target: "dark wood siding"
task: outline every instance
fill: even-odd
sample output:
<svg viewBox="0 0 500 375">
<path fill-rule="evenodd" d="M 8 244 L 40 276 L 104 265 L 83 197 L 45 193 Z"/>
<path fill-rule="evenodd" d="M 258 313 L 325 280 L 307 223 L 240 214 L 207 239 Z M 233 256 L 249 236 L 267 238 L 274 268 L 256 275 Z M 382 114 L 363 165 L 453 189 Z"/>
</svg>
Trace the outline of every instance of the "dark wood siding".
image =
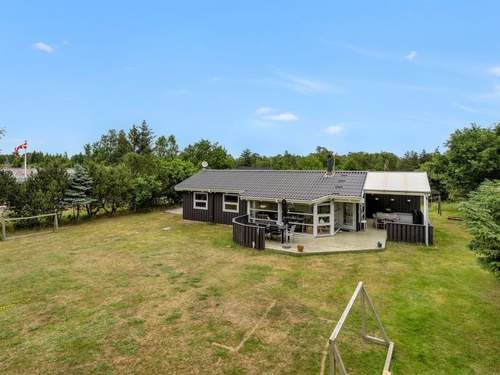
<svg viewBox="0 0 500 375">
<path fill-rule="evenodd" d="M 393 241 L 399 242 L 418 243 L 425 244 L 425 225 L 419 224 L 386 223 L 387 239 Z M 433 245 L 433 226 L 429 223 L 429 245 Z"/>
<path fill-rule="evenodd" d="M 369 194 L 366 194 L 366 214 L 367 218 L 372 218 L 374 213 L 379 212 L 391 212 L 412 213 L 416 210 L 420 210 L 420 196 L 402 195 Z"/>
<path fill-rule="evenodd" d="M 210 209 L 213 198 L 211 194 L 208 194 L 208 204 L 209 210 L 198 209 L 194 209 L 194 201 L 193 192 L 183 192 L 183 218 L 187 220 L 201 221 L 208 222 L 210 221 Z"/>
<path fill-rule="evenodd" d="M 231 225 L 234 218 L 238 216 L 244 215 L 247 213 L 246 208 L 246 201 L 239 199 L 239 213 L 225 212 L 223 210 L 223 193 L 214 193 L 214 222 L 218 223 Z"/>
<path fill-rule="evenodd" d="M 246 201 L 240 200 L 239 203 L 239 212 L 237 213 L 227 212 L 223 211 L 223 193 L 208 193 L 208 210 L 199 209 L 195 209 L 193 205 L 193 192 L 183 192 L 183 219 L 190 220 L 217 223 L 231 225 L 233 218 L 246 214 Z"/>
<path fill-rule="evenodd" d="M 261 228 L 254 224 L 250 224 L 248 221 L 248 215 L 245 215 L 236 217 L 232 222 L 233 228 L 233 241 L 241 246 L 246 247 L 257 249 L 261 249 L 261 250 L 265 248 L 265 229 Z"/>
</svg>

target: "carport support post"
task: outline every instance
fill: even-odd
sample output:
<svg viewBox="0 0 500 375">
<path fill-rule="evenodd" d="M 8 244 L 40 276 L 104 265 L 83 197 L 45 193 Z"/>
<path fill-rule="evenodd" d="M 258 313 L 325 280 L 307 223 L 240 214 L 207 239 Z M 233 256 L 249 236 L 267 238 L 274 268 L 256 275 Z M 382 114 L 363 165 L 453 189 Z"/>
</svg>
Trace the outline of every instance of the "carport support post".
<svg viewBox="0 0 500 375">
<path fill-rule="evenodd" d="M 283 224 L 283 209 L 282 202 L 280 201 L 278 201 L 278 219 L 278 224 L 281 225 Z"/>
<path fill-rule="evenodd" d="M 314 203 L 313 208 L 313 236 L 316 237 L 317 237 L 318 231 L 318 204 L 316 203 Z"/>
<path fill-rule="evenodd" d="M 424 212 L 425 238 L 425 243 L 427 247 L 429 244 L 429 238 L 428 221 L 429 223 L 428 216 L 428 195 L 426 194 L 425 193 L 423 197 L 424 199 Z"/>
<path fill-rule="evenodd" d="M 330 224 L 330 234 L 331 236 L 335 235 L 335 230 L 334 226 L 335 220 L 335 210 L 334 201 L 333 198 L 330 202 L 330 216 L 329 220 Z"/>
</svg>

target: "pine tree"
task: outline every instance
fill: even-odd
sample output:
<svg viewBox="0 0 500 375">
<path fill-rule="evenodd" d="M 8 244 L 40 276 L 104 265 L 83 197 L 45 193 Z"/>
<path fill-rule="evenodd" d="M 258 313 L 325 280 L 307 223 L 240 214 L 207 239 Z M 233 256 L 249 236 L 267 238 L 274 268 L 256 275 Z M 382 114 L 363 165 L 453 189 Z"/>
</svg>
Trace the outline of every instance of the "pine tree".
<svg viewBox="0 0 500 375">
<path fill-rule="evenodd" d="M 86 209 L 90 217 L 91 212 L 91 205 L 95 200 L 91 198 L 92 188 L 92 180 L 89 176 L 85 168 L 78 164 L 74 166 L 74 171 L 69 188 L 65 191 L 64 198 L 64 206 L 76 209 L 76 219 L 79 219 L 80 210 L 83 205 Z"/>
<path fill-rule="evenodd" d="M 139 130 L 136 125 L 133 125 L 129 131 L 128 135 L 128 139 L 131 146 L 131 151 L 137 153 L 139 149 L 140 138 L 140 134 Z"/>
<path fill-rule="evenodd" d="M 152 144 L 154 136 L 152 130 L 146 122 L 145 119 L 139 127 L 138 142 L 137 153 L 142 155 L 152 153 Z"/>
<path fill-rule="evenodd" d="M 120 161 L 124 155 L 125 155 L 129 152 L 130 152 L 132 148 L 130 143 L 124 130 L 119 130 L 118 135 L 116 153 Z"/>
<path fill-rule="evenodd" d="M 178 146 L 176 142 L 175 136 L 171 135 L 167 137 L 163 136 L 158 137 L 155 144 L 154 152 L 157 157 L 164 159 L 172 159 L 178 156 L 179 152 Z"/>
</svg>

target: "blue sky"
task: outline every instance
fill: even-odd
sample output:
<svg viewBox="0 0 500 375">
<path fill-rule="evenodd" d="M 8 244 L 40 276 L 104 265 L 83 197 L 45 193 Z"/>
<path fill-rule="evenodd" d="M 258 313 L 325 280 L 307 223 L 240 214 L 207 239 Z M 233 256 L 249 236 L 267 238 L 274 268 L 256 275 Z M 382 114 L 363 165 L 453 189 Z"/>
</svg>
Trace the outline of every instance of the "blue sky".
<svg viewBox="0 0 500 375">
<path fill-rule="evenodd" d="M 352 151 L 390 151 L 400 154 L 409 149 L 432 150 L 443 143 L 453 130 L 474 122 L 487 126 L 500 119 L 500 1 L 402 1 L 366 2 L 312 1 L 164 1 L 160 2 L 92 1 L 19 1 L 2 3 L 0 17 L 0 127 L 6 128 L 7 134 L 0 144 L 5 153 L 26 138 L 37 151 L 79 153 L 84 143 L 92 142 L 110 128 L 125 129 L 146 119 L 157 135 L 175 134 L 181 147 L 205 137 L 220 142 L 235 156 L 247 147 L 264 155 L 282 152 L 309 153 L 319 144 L 341 153 Z"/>
</svg>

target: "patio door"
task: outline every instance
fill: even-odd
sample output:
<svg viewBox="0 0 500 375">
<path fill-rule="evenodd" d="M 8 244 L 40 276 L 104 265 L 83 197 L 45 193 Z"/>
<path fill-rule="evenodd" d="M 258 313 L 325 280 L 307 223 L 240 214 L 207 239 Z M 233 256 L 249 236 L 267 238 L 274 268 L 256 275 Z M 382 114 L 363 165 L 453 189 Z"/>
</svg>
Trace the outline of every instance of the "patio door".
<svg viewBox="0 0 500 375">
<path fill-rule="evenodd" d="M 352 221 L 353 212 L 351 204 L 345 204 L 344 202 L 343 218 L 343 222 L 347 224 L 351 223 Z"/>
<path fill-rule="evenodd" d="M 318 204 L 317 209 L 317 236 L 328 236 L 331 234 L 330 225 L 331 225 L 330 218 L 331 205 L 329 201 L 325 203 Z"/>
<path fill-rule="evenodd" d="M 355 204 L 353 203 L 343 203 L 343 217 L 342 215 L 343 221 L 343 228 L 349 230 L 354 230 L 356 229 L 355 222 L 355 214 L 356 216 L 355 208 Z"/>
</svg>

